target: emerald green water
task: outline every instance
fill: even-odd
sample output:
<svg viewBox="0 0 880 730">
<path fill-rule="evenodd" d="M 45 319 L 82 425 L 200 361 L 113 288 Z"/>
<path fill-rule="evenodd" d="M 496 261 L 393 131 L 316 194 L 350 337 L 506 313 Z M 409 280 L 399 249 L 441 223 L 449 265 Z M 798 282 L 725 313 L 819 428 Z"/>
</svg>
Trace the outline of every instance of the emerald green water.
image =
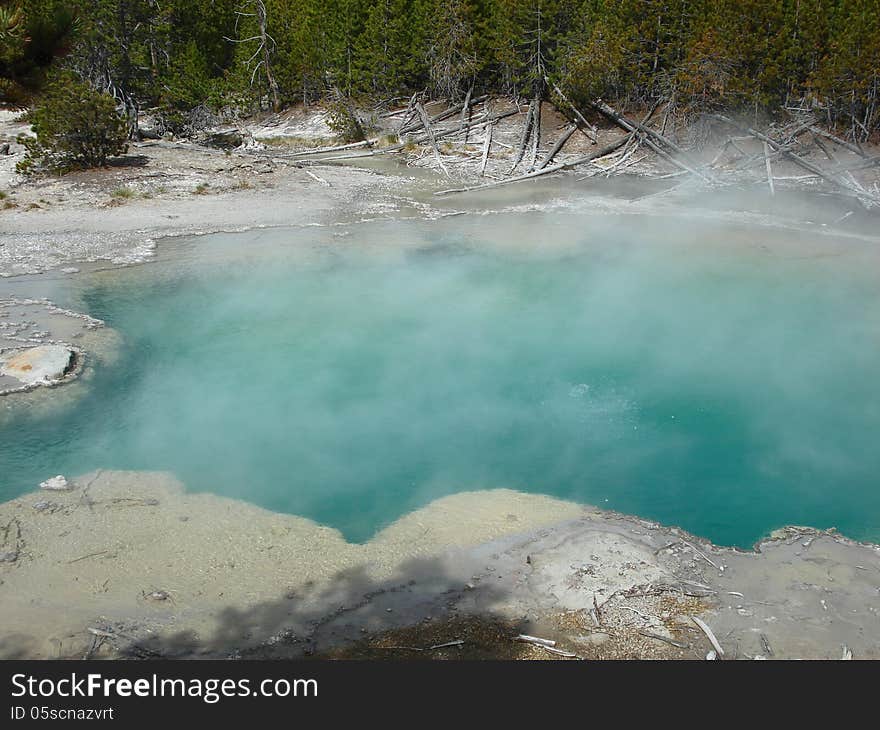
<svg viewBox="0 0 880 730">
<path fill-rule="evenodd" d="M 880 540 L 880 290 L 876 255 L 867 244 L 663 219 L 508 214 L 433 221 L 361 224 L 350 228 L 265 231 L 202 238 L 163 246 L 164 260 L 146 267 L 79 278 L 70 296 L 121 333 L 125 343 L 118 363 L 97 370 L 83 398 L 50 415 L 18 412 L 0 422 L 0 499 L 12 499 L 53 474 L 78 475 L 96 468 L 173 471 L 190 489 L 232 496 L 338 527 L 350 540 L 363 541 L 404 513 L 456 491 L 501 487 L 543 493 L 657 519 L 723 543 L 745 546 L 785 523 L 835 527 L 856 538 Z"/>
</svg>

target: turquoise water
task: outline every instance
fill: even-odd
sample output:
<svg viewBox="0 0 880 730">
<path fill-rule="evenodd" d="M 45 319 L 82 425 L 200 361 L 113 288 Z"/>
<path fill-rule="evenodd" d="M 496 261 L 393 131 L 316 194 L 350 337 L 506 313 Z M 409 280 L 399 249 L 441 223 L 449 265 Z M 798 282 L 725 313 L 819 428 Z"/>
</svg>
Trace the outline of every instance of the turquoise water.
<svg viewBox="0 0 880 730">
<path fill-rule="evenodd" d="M 191 489 L 236 497 L 338 527 L 350 540 L 365 541 L 384 525 L 444 494 L 503 486 L 594 504 L 675 524 L 724 544 L 746 546 L 782 524 L 833 526 L 856 538 L 880 539 L 880 290 L 876 255 L 865 244 L 670 220 L 569 215 L 508 214 L 419 222 L 375 223 L 344 229 L 279 230 L 207 237 L 163 246 L 164 260 L 150 266 L 78 279 L 71 297 L 124 336 L 120 361 L 97 370 L 84 397 L 50 416 L 18 413 L 0 423 L 0 499 L 10 499 L 56 473 L 75 475 L 97 468 L 173 471 Z"/>
</svg>

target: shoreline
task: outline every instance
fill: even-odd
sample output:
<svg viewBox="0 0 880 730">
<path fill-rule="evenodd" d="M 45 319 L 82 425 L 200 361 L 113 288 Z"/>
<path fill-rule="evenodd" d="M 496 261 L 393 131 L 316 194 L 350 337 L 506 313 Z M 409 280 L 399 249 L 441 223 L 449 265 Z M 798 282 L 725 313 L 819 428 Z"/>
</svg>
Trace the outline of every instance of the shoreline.
<svg viewBox="0 0 880 730">
<path fill-rule="evenodd" d="M 880 579 L 880 545 L 854 541 L 833 531 L 791 526 L 773 532 L 749 550 L 718 546 L 682 530 L 629 515 L 503 489 L 464 493 L 442 498 L 397 520 L 363 544 L 349 543 L 333 528 L 215 495 L 188 493 L 171 474 L 99 471 L 73 480 L 71 492 L 33 492 L 0 505 L 0 527 L 14 532 L 16 559 L 0 562 L 4 633 L 0 638 L 0 656 L 37 658 L 126 657 L 235 657 L 289 658 L 352 651 L 395 632 L 430 623 L 433 630 L 462 621 L 499 621 L 533 635 L 548 636 L 568 652 L 591 656 L 665 656 L 700 659 L 712 647 L 694 631 L 691 616 L 702 616 L 731 655 L 768 658 L 765 641 L 776 658 L 838 658 L 844 645 L 858 658 L 880 658 L 880 615 L 875 605 Z"/>
</svg>

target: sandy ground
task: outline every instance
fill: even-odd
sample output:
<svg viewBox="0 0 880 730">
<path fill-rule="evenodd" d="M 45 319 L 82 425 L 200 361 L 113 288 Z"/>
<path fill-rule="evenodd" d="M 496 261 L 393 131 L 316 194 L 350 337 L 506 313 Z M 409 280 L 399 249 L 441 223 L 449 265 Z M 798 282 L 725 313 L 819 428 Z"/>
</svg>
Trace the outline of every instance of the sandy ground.
<svg viewBox="0 0 880 730">
<path fill-rule="evenodd" d="M 713 647 L 692 617 L 705 620 L 728 658 L 839 658 L 848 650 L 858 659 L 880 656 L 880 547 L 853 543 L 837 534 L 790 527 L 748 553 L 718 548 L 677 530 L 552 499 L 502 490 L 458 495 L 440 500 L 392 524 L 365 545 L 350 545 L 333 529 L 217 496 L 187 493 L 171 474 L 100 472 L 72 477 L 73 491 L 33 493 L 0 505 L 0 657 L 293 657 L 297 656 L 570 658 L 704 658 Z M 66 277 L 85 269 L 149 262 L 162 236 L 281 225 L 321 225 L 330 221 L 444 215 L 451 209 L 431 200 L 431 192 L 447 182 L 431 168 L 431 151 L 413 149 L 404 160 L 354 168 L 331 162 L 301 162 L 290 150 L 323 143 L 321 121 L 297 111 L 252 125 L 251 134 L 268 146 L 225 152 L 174 140 L 136 144 L 119 164 L 106 169 L 25 182 L 13 173 L 21 148 L 0 160 L 0 277 L 51 273 Z M 85 379 L 91 360 L 112 359 L 118 335 L 99 324 L 62 310 L 27 290 L 40 285 L 39 275 L 0 300 L 0 348 L 57 341 L 77 346 L 86 354 Z M 16 408 L 52 408 L 60 398 L 79 398 L 87 380 L 3 398 L 0 418 L 15 418 Z M 490 162 L 489 179 L 506 171 L 522 122 L 515 116 L 496 130 L 497 152 Z M 472 181 L 480 137 L 446 150 L 461 163 L 450 165 L 457 180 Z M 565 656 L 513 640 L 519 631 L 554 639 Z M 0 142 L 25 130 L 13 113 L 0 111 Z M 567 155 L 583 154 L 593 143 L 577 134 Z M 546 110 L 547 141 L 563 119 Z"/>
<path fill-rule="evenodd" d="M 497 636 L 487 655 L 510 656 L 519 631 L 551 639 L 566 653 L 595 658 L 704 658 L 713 646 L 691 617 L 702 617 L 724 650 L 723 658 L 840 658 L 847 647 L 858 658 L 880 658 L 880 546 L 857 544 L 835 534 L 799 528 L 784 529 L 751 552 L 721 549 L 676 529 L 544 497 L 502 490 L 458 494 L 435 502 L 398 520 L 363 545 L 348 544 L 337 531 L 291 515 L 272 513 L 249 504 L 205 494 L 187 494 L 171 475 L 98 471 L 76 479 L 71 492 L 37 492 L 0 506 L 0 602 L 2 618 L 0 657 L 71 658 L 89 656 L 281 658 L 373 650 L 409 652 L 464 638 L 465 644 L 443 650 L 447 655 L 471 656 L 469 621 L 494 624 Z M 401 651 L 399 635 L 386 631 L 409 630 Z"/>
</svg>

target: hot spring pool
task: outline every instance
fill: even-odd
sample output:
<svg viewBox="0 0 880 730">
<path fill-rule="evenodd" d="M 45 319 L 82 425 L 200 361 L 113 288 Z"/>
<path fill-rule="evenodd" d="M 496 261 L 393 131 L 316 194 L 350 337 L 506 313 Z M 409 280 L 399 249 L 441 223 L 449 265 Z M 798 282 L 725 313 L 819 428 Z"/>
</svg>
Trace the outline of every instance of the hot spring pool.
<svg viewBox="0 0 880 730">
<path fill-rule="evenodd" d="M 73 476 L 95 469 L 168 470 L 190 488 L 240 498 L 271 509 L 299 514 L 338 528 L 352 541 L 368 540 L 380 527 L 440 496 L 459 491 L 499 487 L 544 493 L 675 524 L 722 544 L 747 545 L 785 523 L 835 527 L 854 538 L 880 540 L 880 258 L 870 243 L 745 227 L 658 219 L 524 213 L 219 235 L 164 244 L 161 261 L 145 267 L 83 276 L 71 281 L 70 299 L 121 333 L 124 343 L 119 361 L 96 372 L 83 397 L 46 415 L 19 409 L 0 421 L 0 499 L 11 499 L 58 472 Z"/>
</svg>

